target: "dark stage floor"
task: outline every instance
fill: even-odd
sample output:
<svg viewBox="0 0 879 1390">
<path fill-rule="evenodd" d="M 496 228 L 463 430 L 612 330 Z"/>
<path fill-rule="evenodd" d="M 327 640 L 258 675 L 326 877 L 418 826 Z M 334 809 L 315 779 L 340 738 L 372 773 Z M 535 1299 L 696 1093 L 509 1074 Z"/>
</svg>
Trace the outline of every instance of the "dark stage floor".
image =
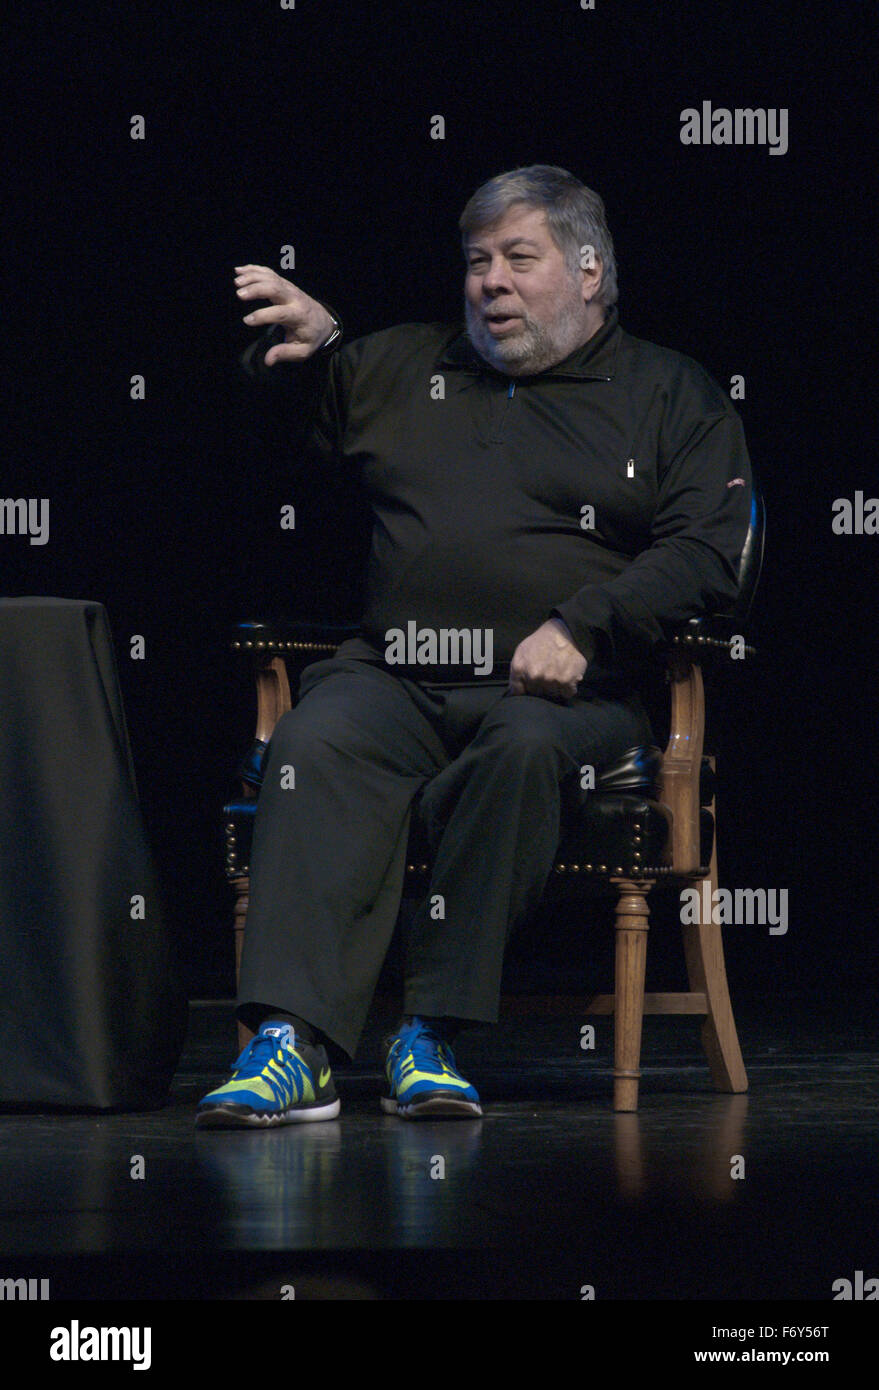
<svg viewBox="0 0 879 1390">
<path fill-rule="evenodd" d="M 611 1112 L 611 1022 L 599 1019 L 596 1051 L 581 1052 L 577 1008 L 531 1001 L 529 1018 L 518 1003 L 502 1025 L 469 1033 L 458 1042 L 458 1061 L 481 1092 L 487 1114 L 479 1121 L 406 1123 L 380 1113 L 377 1044 L 386 1019 L 376 1014 L 362 1050 L 363 1063 L 336 1073 L 343 1111 L 337 1121 L 265 1132 L 195 1132 L 194 1105 L 236 1055 L 230 1004 L 194 1004 L 186 1049 L 166 1107 L 154 1113 L 102 1115 L 0 1114 L 0 1277 L 50 1278 L 52 1298 L 276 1298 L 295 1289 L 295 1298 L 505 1298 L 580 1300 L 587 1285 L 598 1299 L 834 1300 L 834 1281 L 879 1276 L 876 1120 L 879 1078 L 873 1004 L 834 1019 L 804 1001 L 785 1019 L 774 1002 L 737 1013 L 752 1088 L 746 1097 L 713 1094 L 699 1049 L 697 1020 L 652 1018 L 645 1022 L 641 1111 L 636 1116 Z"/>
</svg>

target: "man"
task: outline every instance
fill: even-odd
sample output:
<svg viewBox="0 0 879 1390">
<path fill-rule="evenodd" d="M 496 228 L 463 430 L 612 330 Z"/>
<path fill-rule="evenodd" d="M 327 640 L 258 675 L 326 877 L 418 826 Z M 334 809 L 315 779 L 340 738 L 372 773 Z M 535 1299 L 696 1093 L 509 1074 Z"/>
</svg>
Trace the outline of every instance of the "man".
<svg viewBox="0 0 879 1390">
<path fill-rule="evenodd" d="M 398 912 L 413 802 L 432 847 L 432 877 L 407 941 L 404 1017 L 385 1049 L 385 1111 L 405 1117 L 481 1115 L 479 1096 L 457 1069 L 451 1044 L 463 1024 L 497 1019 L 503 953 L 510 930 L 538 903 L 557 849 L 565 792 L 586 763 L 598 774 L 628 749 L 653 737 L 638 686 L 669 625 L 732 603 L 750 510 L 750 470 L 740 422 L 725 396 L 693 360 L 631 337 L 618 326 L 615 257 L 601 199 L 563 169 L 539 164 L 498 176 L 476 191 L 459 220 L 466 261 L 464 333 L 459 325 L 407 324 L 365 336 L 341 349 L 338 317 L 264 266 L 237 266 L 237 295 L 271 301 L 244 320 L 269 332 L 244 355 L 252 375 L 266 378 L 285 360 L 314 373 L 312 447 L 323 466 L 358 471 L 375 514 L 361 634 L 304 671 L 298 706 L 280 719 L 269 745 L 251 858 L 251 896 L 239 991 L 239 1017 L 259 1033 L 235 1064 L 231 1080 L 204 1098 L 199 1125 L 270 1125 L 333 1117 L 340 1111 L 327 1053 L 353 1056 Z"/>
</svg>

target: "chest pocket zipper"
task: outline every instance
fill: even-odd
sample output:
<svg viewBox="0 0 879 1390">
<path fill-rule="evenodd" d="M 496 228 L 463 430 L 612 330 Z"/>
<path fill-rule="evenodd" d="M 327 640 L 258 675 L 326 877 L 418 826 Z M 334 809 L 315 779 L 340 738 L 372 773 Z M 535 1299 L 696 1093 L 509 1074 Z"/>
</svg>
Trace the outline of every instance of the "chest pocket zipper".
<svg viewBox="0 0 879 1390">
<path fill-rule="evenodd" d="M 512 379 L 507 390 L 501 399 L 500 393 L 493 393 L 494 398 L 491 402 L 491 421 L 488 442 L 493 444 L 505 442 L 505 429 L 507 421 L 510 401 L 514 398 L 516 383 Z"/>
</svg>

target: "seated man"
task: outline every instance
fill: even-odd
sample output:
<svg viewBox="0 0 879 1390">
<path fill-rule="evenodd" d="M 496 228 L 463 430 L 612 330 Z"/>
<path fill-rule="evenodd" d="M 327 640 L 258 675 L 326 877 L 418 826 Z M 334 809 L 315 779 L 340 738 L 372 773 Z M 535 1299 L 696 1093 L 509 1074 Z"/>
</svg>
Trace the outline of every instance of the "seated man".
<svg viewBox="0 0 879 1390">
<path fill-rule="evenodd" d="M 749 520 L 750 469 L 740 421 L 722 391 L 692 359 L 627 335 L 618 325 L 615 261 L 601 199 L 563 169 L 540 164 L 499 175 L 475 192 L 459 219 L 466 261 L 465 325 L 405 324 L 339 346 L 341 327 L 329 310 L 263 265 L 237 266 L 237 295 L 271 301 L 244 320 L 271 329 L 244 354 L 250 373 L 267 378 L 277 363 L 312 358 L 316 393 L 311 445 L 323 462 L 360 472 L 374 518 L 361 634 L 304 671 L 298 705 L 279 720 L 269 745 L 251 855 L 251 894 L 239 987 L 239 1018 L 258 1033 L 235 1063 L 231 1079 L 201 1101 L 199 1126 L 264 1126 L 334 1117 L 339 1111 L 329 1056 L 353 1056 L 400 907 L 411 810 L 416 797 L 432 850 L 432 875 L 407 939 L 403 1020 L 385 1047 L 385 1111 L 405 1117 L 481 1115 L 479 1095 L 457 1069 L 451 1045 L 463 1024 L 497 1020 L 503 954 L 510 931 L 538 902 L 557 853 L 565 789 L 588 764 L 597 776 L 628 749 L 653 739 L 639 686 L 670 625 L 731 604 Z"/>
</svg>

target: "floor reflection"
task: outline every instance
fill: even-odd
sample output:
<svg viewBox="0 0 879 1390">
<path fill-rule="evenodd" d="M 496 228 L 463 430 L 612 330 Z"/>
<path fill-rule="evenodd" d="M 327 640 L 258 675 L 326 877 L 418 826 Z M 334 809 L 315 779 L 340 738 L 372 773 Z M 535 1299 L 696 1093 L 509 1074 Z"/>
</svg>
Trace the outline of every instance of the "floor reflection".
<svg viewBox="0 0 879 1390">
<path fill-rule="evenodd" d="M 334 1121 L 256 1132 L 195 1130 L 195 1107 L 228 1060 L 228 1014 L 217 1011 L 193 1040 L 167 1106 L 142 1115 L 0 1114 L 0 1277 L 52 1278 L 52 1298 L 87 1285 L 108 1290 L 111 1296 L 283 1297 L 286 1283 L 300 1296 L 413 1297 L 430 1256 L 435 1295 L 476 1290 L 526 1297 L 573 1297 L 588 1283 L 600 1298 L 830 1298 L 833 1281 L 872 1266 L 879 1212 L 875 1175 L 875 1095 L 863 1078 L 876 1068 L 861 1019 L 843 1020 L 824 1035 L 787 1036 L 779 1025 L 744 1024 L 751 1089 L 745 1096 L 713 1093 L 703 1056 L 675 1034 L 652 1030 L 645 1043 L 640 1109 L 635 1115 L 612 1112 L 612 1059 L 606 1054 L 585 1060 L 569 1021 L 521 1022 L 461 1047 L 461 1059 L 484 1101 L 482 1120 L 408 1121 L 381 1113 L 381 1071 L 364 1064 L 339 1073 L 341 1115 Z"/>
<path fill-rule="evenodd" d="M 699 1199 L 720 1203 L 732 1202 L 739 1194 L 747 1169 L 745 1154 L 745 1123 L 748 1107 L 748 1094 L 714 1097 L 700 1106 L 699 1121 L 700 1140 L 690 1152 L 684 1143 L 673 1165 L 669 1168 L 667 1139 L 664 1134 L 653 1155 L 639 1113 L 616 1113 L 613 1117 L 613 1159 L 618 1192 L 621 1198 L 631 1201 L 643 1200 L 653 1189 L 684 1183 Z M 683 1125 L 683 1133 L 692 1132 L 692 1125 Z"/>
<path fill-rule="evenodd" d="M 195 1148 L 201 1182 L 209 1188 L 224 1243 L 277 1249 L 302 1246 L 322 1248 L 342 1244 L 366 1245 L 456 1244 L 461 1238 L 461 1220 L 479 1153 L 482 1120 L 429 1121 L 409 1122 L 377 1114 L 370 1121 L 361 1116 L 312 1124 L 287 1126 L 278 1131 L 196 1131 Z"/>
</svg>

